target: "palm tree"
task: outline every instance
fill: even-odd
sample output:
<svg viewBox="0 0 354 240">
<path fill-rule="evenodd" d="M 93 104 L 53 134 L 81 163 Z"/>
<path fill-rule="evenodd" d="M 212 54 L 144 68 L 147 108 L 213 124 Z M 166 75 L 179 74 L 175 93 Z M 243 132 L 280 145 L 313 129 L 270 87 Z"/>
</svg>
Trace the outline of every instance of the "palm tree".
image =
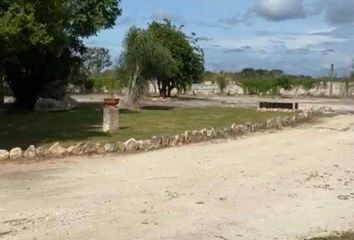
<svg viewBox="0 0 354 240">
<path fill-rule="evenodd" d="M 117 71 L 118 79 L 128 88 L 130 97 L 133 102 L 135 102 L 140 99 L 145 95 L 149 81 L 155 78 L 168 78 L 174 75 L 177 68 L 176 63 L 169 50 L 156 41 L 155 37 L 151 32 L 133 27 L 128 32 L 124 42 L 124 49 L 120 57 Z"/>
</svg>

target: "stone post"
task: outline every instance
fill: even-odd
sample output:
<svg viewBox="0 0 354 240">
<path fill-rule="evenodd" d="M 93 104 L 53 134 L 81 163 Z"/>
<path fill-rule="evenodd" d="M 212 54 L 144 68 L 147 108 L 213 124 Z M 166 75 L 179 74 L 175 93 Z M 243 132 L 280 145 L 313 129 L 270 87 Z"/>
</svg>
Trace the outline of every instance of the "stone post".
<svg viewBox="0 0 354 240">
<path fill-rule="evenodd" d="M 117 107 L 109 106 L 104 106 L 103 113 L 103 132 L 108 133 L 110 133 L 118 130 L 119 128 L 119 110 Z"/>
</svg>

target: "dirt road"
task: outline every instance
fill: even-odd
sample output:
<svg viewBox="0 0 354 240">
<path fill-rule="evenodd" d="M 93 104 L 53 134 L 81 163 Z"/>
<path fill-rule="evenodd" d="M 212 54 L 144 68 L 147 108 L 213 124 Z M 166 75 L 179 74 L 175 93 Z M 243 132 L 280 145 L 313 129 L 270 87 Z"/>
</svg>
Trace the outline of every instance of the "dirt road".
<svg viewBox="0 0 354 240">
<path fill-rule="evenodd" d="M 238 139 L 214 143 L 200 144 L 134 155 L 81 158 L 72 158 L 27 164 L 0 164 L 0 239 L 29 239 L 34 240 L 91 239 L 120 240 L 141 239 L 145 240 L 170 239 L 196 240 L 273 239 L 296 239 L 335 231 L 354 230 L 354 115 L 342 115 L 326 119 L 319 123 L 306 125 L 273 133 L 255 134 Z"/>
</svg>

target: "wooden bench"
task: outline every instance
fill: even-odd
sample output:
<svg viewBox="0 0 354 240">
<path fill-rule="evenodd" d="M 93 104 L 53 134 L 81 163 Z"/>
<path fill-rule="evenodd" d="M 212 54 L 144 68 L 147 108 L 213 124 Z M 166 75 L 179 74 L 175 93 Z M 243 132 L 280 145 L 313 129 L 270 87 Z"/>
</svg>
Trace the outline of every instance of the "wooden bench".
<svg viewBox="0 0 354 240">
<path fill-rule="evenodd" d="M 298 110 L 299 108 L 299 103 L 295 103 L 281 102 L 260 102 L 259 104 L 259 108 L 264 109 L 283 109 Z"/>
</svg>

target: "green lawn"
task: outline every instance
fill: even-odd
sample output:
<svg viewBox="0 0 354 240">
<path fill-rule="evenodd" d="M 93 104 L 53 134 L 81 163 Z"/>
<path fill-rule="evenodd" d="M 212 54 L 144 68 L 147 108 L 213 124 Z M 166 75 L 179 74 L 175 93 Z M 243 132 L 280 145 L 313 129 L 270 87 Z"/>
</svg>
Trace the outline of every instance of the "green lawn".
<svg viewBox="0 0 354 240">
<path fill-rule="evenodd" d="M 67 144 L 86 140 L 102 142 L 110 142 L 123 141 L 133 137 L 140 139 L 145 139 L 155 135 L 172 134 L 181 133 L 189 129 L 193 130 L 214 127 L 225 127 L 229 126 L 234 122 L 238 123 L 251 122 L 259 122 L 271 117 L 282 116 L 290 113 L 259 112 L 250 109 L 232 108 L 191 108 L 185 109 L 181 108 L 163 109 L 142 109 L 138 111 L 133 111 L 121 110 L 120 117 L 121 125 L 121 130 L 114 134 L 105 134 L 101 132 L 102 113 L 102 109 L 100 105 L 83 105 L 77 109 L 69 112 L 47 113 L 8 113 L 0 112 L 0 149 L 3 148 L 7 149 L 15 146 L 19 146 L 24 148 L 32 144 L 37 145 L 46 144 L 58 141 L 63 142 Z"/>
</svg>

